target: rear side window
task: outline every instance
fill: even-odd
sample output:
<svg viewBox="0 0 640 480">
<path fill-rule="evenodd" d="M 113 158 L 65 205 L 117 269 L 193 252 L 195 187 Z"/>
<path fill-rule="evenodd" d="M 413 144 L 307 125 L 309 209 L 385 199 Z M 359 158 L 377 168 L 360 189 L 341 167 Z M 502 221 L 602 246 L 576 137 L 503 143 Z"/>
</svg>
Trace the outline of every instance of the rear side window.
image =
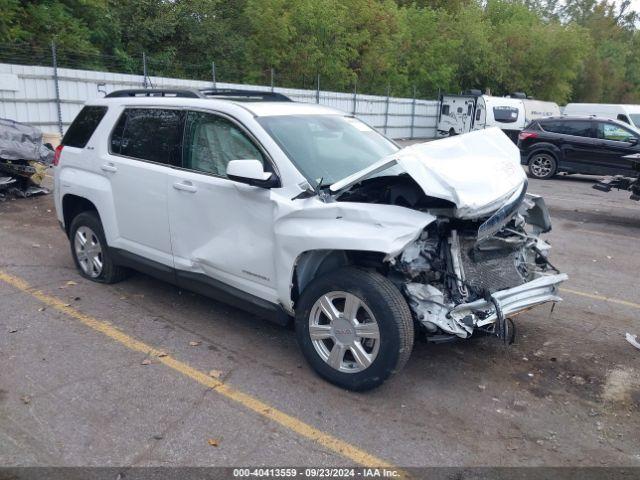
<svg viewBox="0 0 640 480">
<path fill-rule="evenodd" d="M 494 117 L 495 121 L 502 123 L 515 123 L 518 118 L 518 109 L 512 107 L 501 106 L 493 108 Z"/>
<path fill-rule="evenodd" d="M 74 120 L 67 131 L 62 141 L 62 145 L 80 148 L 84 148 L 107 111 L 107 107 L 103 106 L 85 106 L 79 113 Z"/>
<path fill-rule="evenodd" d="M 149 108 L 130 108 L 124 110 L 112 134 L 110 143 L 111 147 L 111 153 L 123 155 L 129 157 L 175 166 L 181 166 L 182 139 L 186 112 L 181 110 Z"/>
<path fill-rule="evenodd" d="M 552 122 L 546 122 L 541 125 L 543 129 L 548 132 L 585 137 L 592 137 L 592 129 L 591 122 L 587 121 L 556 121 Z"/>
<path fill-rule="evenodd" d="M 442 105 L 441 110 L 441 114 L 444 115 L 449 115 L 450 110 L 450 106 L 448 105 Z"/>
</svg>

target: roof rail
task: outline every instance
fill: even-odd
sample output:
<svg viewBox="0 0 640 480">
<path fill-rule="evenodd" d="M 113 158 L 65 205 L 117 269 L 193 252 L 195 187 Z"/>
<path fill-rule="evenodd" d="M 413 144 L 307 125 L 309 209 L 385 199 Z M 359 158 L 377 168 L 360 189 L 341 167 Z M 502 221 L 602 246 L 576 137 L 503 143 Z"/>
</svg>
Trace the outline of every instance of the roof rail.
<svg viewBox="0 0 640 480">
<path fill-rule="evenodd" d="M 106 95 L 105 98 L 128 97 L 176 97 L 197 98 L 201 98 L 202 96 L 198 91 L 187 89 L 126 89 L 124 90 L 116 90 Z"/>
<path fill-rule="evenodd" d="M 208 98 L 212 97 L 240 101 L 275 101 L 288 102 L 293 101 L 288 97 L 280 93 L 269 91 L 235 89 L 228 89 L 212 88 L 210 89 L 200 89 L 199 92 L 203 97 Z"/>
<path fill-rule="evenodd" d="M 256 102 L 265 101 L 269 101 L 292 102 L 290 98 L 282 94 L 270 91 L 231 89 L 220 89 L 216 88 L 195 90 L 193 89 L 163 89 L 134 89 L 116 90 L 106 95 L 105 98 L 142 97 L 172 97 L 195 98 L 216 98 L 239 101 L 252 101 Z"/>
</svg>

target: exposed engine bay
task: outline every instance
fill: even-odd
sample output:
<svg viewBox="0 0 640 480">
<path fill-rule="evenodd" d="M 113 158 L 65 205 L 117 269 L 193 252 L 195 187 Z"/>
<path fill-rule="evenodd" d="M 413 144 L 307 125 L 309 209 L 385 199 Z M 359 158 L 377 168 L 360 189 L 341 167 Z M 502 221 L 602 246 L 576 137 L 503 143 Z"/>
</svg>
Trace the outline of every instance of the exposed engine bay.
<svg viewBox="0 0 640 480">
<path fill-rule="evenodd" d="M 540 238 L 541 234 L 551 230 L 550 218 L 542 197 L 526 193 L 526 182 L 490 213 L 474 218 L 458 218 L 455 203 L 427 196 L 408 174 L 394 177 L 380 177 L 364 180 L 340 196 L 339 200 L 398 205 L 429 212 L 437 217 L 436 221 L 427 226 L 419 237 L 390 262 L 389 276 L 404 294 L 416 320 L 428 337 L 444 339 L 448 337 L 468 338 L 478 329 L 497 336 L 509 343 L 513 338 L 513 327 L 508 317 L 541 303 L 561 301 L 556 294 L 557 285 L 567 279 L 548 260 L 550 245 Z"/>
</svg>

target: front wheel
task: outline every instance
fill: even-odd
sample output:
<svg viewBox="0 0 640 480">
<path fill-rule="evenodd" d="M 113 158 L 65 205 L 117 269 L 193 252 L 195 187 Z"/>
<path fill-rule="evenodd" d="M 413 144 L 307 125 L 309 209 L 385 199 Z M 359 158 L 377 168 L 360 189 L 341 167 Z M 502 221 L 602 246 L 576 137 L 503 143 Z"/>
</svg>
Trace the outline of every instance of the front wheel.
<svg viewBox="0 0 640 480">
<path fill-rule="evenodd" d="M 408 305 L 399 290 L 386 278 L 378 273 L 354 267 L 345 267 L 313 280 L 303 292 L 296 308 L 296 331 L 298 342 L 306 359 L 318 374 L 328 381 L 346 389 L 360 391 L 368 390 L 379 386 L 391 375 L 401 369 L 409 358 L 413 346 L 414 332 L 413 320 Z"/>
<path fill-rule="evenodd" d="M 553 155 L 545 152 L 538 152 L 540 153 L 535 153 L 530 157 L 529 164 L 529 172 L 532 177 L 540 179 L 548 179 L 554 176 L 557 170 L 557 162 Z"/>
</svg>

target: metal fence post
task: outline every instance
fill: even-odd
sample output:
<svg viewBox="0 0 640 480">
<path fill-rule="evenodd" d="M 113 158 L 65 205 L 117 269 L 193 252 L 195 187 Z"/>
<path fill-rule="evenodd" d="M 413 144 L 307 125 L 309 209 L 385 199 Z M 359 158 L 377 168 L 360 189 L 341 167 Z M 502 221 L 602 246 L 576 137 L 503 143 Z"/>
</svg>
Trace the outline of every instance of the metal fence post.
<svg viewBox="0 0 640 480">
<path fill-rule="evenodd" d="M 217 88 L 216 83 L 216 75 L 215 62 L 212 62 L 212 76 L 213 88 L 215 89 Z"/>
<path fill-rule="evenodd" d="M 275 91 L 274 90 L 274 77 L 275 75 L 274 68 L 271 68 L 270 71 L 270 80 L 271 92 Z"/>
<path fill-rule="evenodd" d="M 357 77 L 354 82 L 353 102 L 353 106 L 352 115 L 355 116 L 356 116 L 357 110 Z"/>
<path fill-rule="evenodd" d="M 57 58 L 57 51 L 56 46 L 54 41 L 52 41 L 51 46 L 52 59 L 53 73 L 54 84 L 55 90 L 55 98 L 57 113 L 57 120 L 58 128 L 60 135 L 63 135 L 63 129 L 61 107 L 60 94 L 58 73 Z"/>
<path fill-rule="evenodd" d="M 320 102 L 320 74 L 317 74 L 316 91 L 316 103 L 319 104 Z"/>
<path fill-rule="evenodd" d="M 384 130 L 385 136 L 387 133 L 388 125 L 389 107 L 390 87 L 388 84 L 386 93 L 385 110 Z"/>
<path fill-rule="evenodd" d="M 148 75 L 147 70 L 147 64 L 146 53 L 144 52 L 142 53 L 143 69 L 143 88 L 145 88 L 146 89 L 148 85 L 147 82 Z"/>
<path fill-rule="evenodd" d="M 414 137 L 415 116 L 416 102 L 416 87 L 414 84 L 413 89 L 412 109 L 411 116 L 411 123 L 410 138 L 413 139 Z"/>
</svg>

